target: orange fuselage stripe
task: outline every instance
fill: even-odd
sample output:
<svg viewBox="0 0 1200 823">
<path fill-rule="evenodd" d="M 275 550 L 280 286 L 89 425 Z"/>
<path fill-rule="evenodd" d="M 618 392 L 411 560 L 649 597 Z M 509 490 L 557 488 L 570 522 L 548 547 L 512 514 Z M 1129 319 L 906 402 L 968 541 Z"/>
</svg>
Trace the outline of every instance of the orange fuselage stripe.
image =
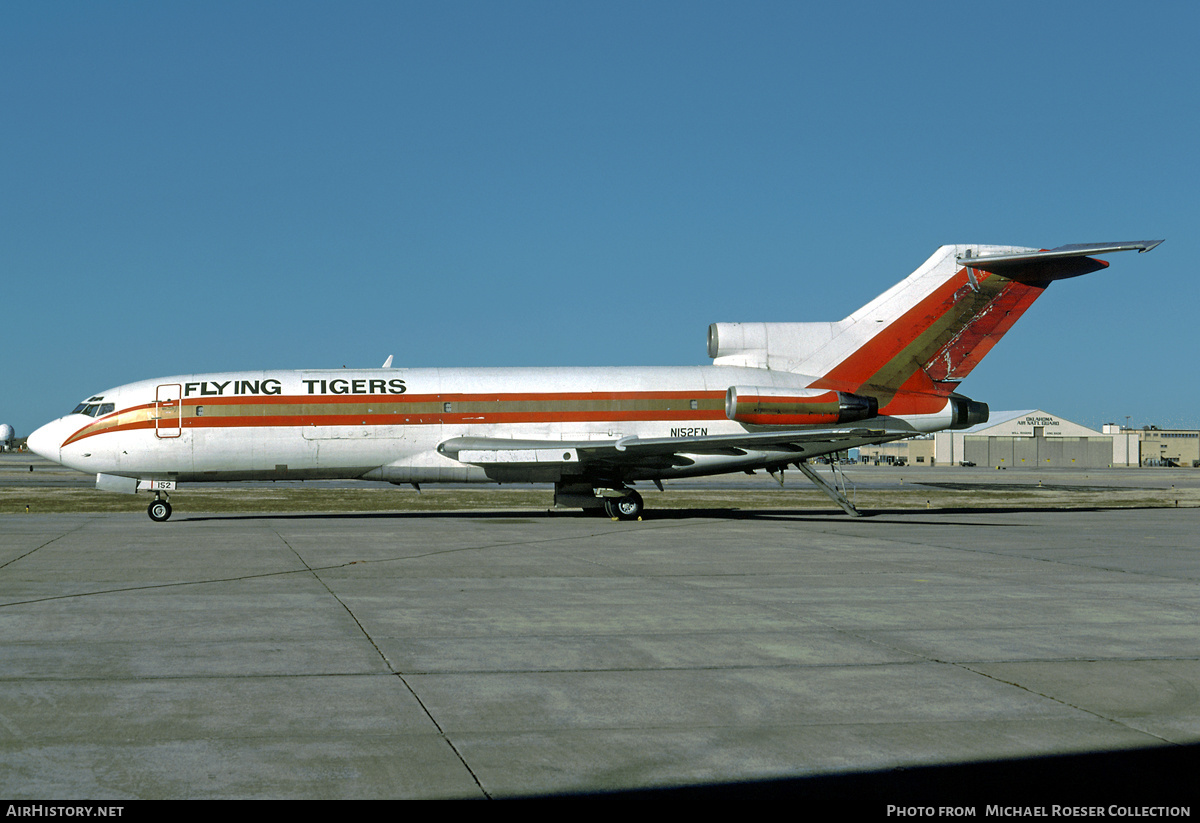
<svg viewBox="0 0 1200 823">
<path fill-rule="evenodd" d="M 500 394 L 346 395 L 285 395 L 186 398 L 160 418 L 155 402 L 127 408 L 85 426 L 65 440 L 63 446 L 98 434 L 148 429 L 247 428 L 277 427 L 423 425 L 456 424 L 580 423 L 724 420 L 724 392 L 683 392 L 644 393 L 598 392 Z"/>
</svg>

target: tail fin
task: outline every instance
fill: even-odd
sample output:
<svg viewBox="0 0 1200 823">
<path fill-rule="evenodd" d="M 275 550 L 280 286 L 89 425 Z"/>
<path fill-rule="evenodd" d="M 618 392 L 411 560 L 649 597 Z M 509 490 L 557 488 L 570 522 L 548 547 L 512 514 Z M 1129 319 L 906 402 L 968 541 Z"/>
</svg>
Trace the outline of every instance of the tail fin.
<svg viewBox="0 0 1200 823">
<path fill-rule="evenodd" d="M 746 365 L 818 376 L 814 386 L 872 395 L 885 407 L 894 394 L 905 391 L 947 397 L 1053 280 L 1082 275 L 1109 265 L 1088 255 L 1135 249 L 1149 252 L 1162 240 L 1064 246 L 1049 251 L 1009 246 L 942 246 L 913 274 L 842 321 L 831 323 L 778 323 L 712 324 L 709 331 L 709 354 L 717 365 Z"/>
</svg>

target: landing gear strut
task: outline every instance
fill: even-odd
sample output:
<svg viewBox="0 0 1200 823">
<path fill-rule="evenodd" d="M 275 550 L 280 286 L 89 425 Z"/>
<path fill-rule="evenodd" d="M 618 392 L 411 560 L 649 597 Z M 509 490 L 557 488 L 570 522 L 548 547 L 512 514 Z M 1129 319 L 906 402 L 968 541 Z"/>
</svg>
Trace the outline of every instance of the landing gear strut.
<svg viewBox="0 0 1200 823">
<path fill-rule="evenodd" d="M 165 497 L 159 496 L 156 492 L 156 498 L 148 506 L 147 512 L 150 518 L 156 522 L 164 522 L 169 519 L 172 513 L 172 507 Z"/>
</svg>

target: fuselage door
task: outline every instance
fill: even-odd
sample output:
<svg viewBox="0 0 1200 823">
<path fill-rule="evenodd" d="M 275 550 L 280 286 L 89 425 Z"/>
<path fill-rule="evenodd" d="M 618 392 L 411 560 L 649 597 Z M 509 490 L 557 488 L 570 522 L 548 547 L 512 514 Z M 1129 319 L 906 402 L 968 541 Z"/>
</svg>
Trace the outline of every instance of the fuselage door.
<svg viewBox="0 0 1200 823">
<path fill-rule="evenodd" d="M 155 433 L 158 438 L 172 438 L 179 437 L 181 433 L 181 419 L 182 413 L 181 384 L 163 384 L 157 386 L 155 414 Z"/>
</svg>

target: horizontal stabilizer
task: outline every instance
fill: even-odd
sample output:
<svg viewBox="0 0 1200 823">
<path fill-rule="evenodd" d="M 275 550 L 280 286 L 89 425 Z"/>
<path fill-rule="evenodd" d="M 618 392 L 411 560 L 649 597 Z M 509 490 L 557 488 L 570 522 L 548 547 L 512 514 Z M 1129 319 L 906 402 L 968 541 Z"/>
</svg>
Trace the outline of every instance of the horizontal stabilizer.
<svg viewBox="0 0 1200 823">
<path fill-rule="evenodd" d="M 1090 255 L 1132 250 L 1143 252 L 1149 251 L 1161 244 L 1164 240 L 1064 245 L 1051 250 L 974 257 L 970 256 L 970 250 L 957 257 L 959 264 L 971 268 L 988 272 L 1013 280 L 1026 283 L 1042 283 L 1086 274 L 1107 267 L 1106 261 L 1092 259 Z"/>
</svg>

